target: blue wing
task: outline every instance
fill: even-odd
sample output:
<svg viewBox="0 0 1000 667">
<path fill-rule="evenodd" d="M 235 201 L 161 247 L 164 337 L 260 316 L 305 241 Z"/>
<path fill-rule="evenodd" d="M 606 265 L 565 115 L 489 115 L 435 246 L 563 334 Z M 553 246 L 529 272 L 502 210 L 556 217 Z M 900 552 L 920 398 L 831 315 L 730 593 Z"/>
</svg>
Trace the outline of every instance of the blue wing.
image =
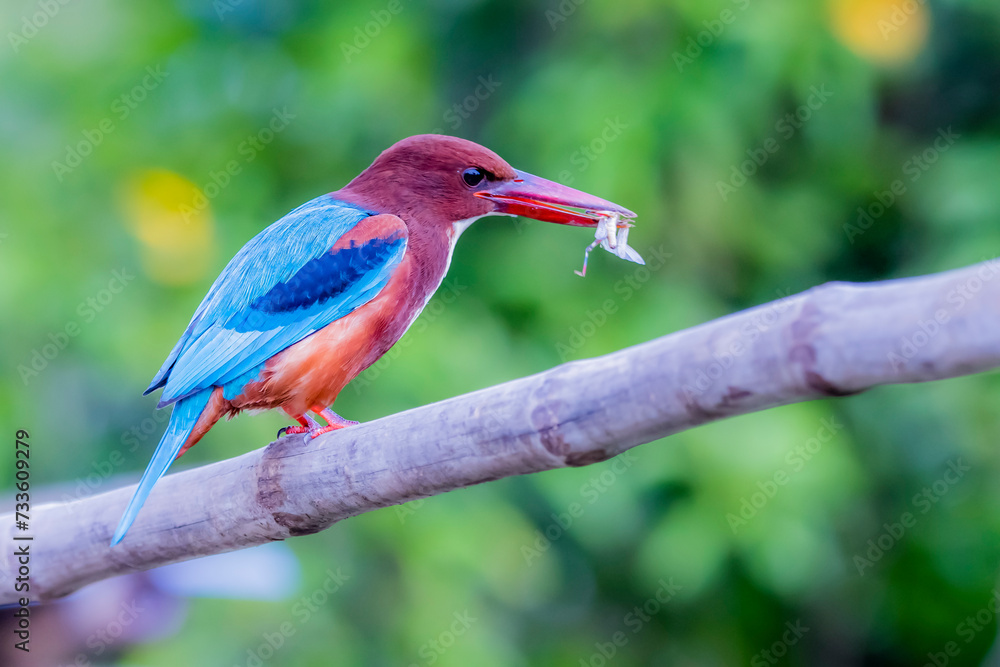
<svg viewBox="0 0 1000 667">
<path fill-rule="evenodd" d="M 270 357 L 370 301 L 383 288 L 403 256 L 407 240 L 404 230 L 387 238 L 376 238 L 331 252 L 338 240 L 372 212 L 324 195 L 301 206 L 255 236 L 233 258 L 210 289 L 187 328 L 145 393 L 165 387 L 158 406 L 162 407 L 213 386 L 224 386 L 227 399 L 236 396 L 245 384 L 255 378 Z"/>
</svg>

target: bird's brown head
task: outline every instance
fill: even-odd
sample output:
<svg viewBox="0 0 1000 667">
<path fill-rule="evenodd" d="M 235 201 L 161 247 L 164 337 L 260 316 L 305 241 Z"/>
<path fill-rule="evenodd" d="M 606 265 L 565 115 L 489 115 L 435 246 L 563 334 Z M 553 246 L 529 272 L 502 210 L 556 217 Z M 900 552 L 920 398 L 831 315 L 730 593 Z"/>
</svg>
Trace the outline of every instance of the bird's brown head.
<svg viewBox="0 0 1000 667">
<path fill-rule="evenodd" d="M 635 217 L 633 213 L 613 203 L 547 180 L 516 170 L 494 152 L 471 141 L 443 135 L 417 135 L 400 141 L 386 150 L 363 172 L 335 195 L 373 210 L 398 215 L 408 224 L 417 221 L 427 224 L 450 224 L 490 214 L 519 215 L 545 221 L 580 226 L 596 226 L 598 219 L 596 212 L 613 211 L 627 218 Z"/>
</svg>

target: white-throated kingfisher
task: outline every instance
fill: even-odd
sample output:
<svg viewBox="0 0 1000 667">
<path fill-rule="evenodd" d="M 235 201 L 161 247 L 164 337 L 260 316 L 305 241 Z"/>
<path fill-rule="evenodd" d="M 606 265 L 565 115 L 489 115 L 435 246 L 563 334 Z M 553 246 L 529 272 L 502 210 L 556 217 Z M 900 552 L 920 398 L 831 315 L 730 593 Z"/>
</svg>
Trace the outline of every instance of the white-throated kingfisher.
<svg viewBox="0 0 1000 667">
<path fill-rule="evenodd" d="M 244 410 L 280 408 L 300 424 L 282 431 L 315 435 L 356 423 L 340 418 L 329 407 L 349 382 L 388 351 L 414 321 L 444 278 L 458 237 L 474 220 L 487 215 L 518 215 L 561 224 L 595 227 L 605 214 L 635 217 L 628 209 L 568 187 L 514 169 L 492 151 L 469 141 L 441 135 L 420 135 L 401 140 L 378 156 L 374 163 L 342 189 L 308 201 L 256 235 L 231 260 L 209 290 L 187 328 L 144 393 L 163 387 L 158 407 L 174 405 L 169 424 L 112 538 L 112 546 L 123 538 L 155 484 L 175 459 L 191 447 L 223 416 L 233 416 Z M 310 411 L 325 419 L 324 426 L 309 416 Z"/>
</svg>

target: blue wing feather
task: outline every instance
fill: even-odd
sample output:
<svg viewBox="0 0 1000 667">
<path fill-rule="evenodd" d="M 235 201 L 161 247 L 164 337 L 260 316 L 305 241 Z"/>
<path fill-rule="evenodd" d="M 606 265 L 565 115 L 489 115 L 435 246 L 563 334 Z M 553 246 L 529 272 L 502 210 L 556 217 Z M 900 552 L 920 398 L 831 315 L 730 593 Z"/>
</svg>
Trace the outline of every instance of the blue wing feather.
<svg viewBox="0 0 1000 667">
<path fill-rule="evenodd" d="M 224 385 L 226 395 L 233 398 L 270 357 L 370 301 L 383 288 L 405 252 L 406 237 L 402 235 L 330 252 L 340 238 L 373 213 L 327 196 L 307 202 L 258 234 L 237 253 L 220 275 L 196 311 L 188 327 L 145 393 L 162 386 L 161 407 L 210 387 Z"/>
</svg>

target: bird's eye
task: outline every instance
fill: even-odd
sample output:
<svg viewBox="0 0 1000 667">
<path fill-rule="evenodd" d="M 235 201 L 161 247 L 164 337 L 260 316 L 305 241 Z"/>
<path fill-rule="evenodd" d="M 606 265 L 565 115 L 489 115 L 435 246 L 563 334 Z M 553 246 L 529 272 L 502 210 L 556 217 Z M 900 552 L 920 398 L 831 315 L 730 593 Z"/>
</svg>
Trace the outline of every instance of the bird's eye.
<svg viewBox="0 0 1000 667">
<path fill-rule="evenodd" d="M 470 187 L 475 187 L 484 179 L 486 175 L 484 171 L 478 168 L 473 167 L 464 170 L 462 173 L 462 177 L 466 185 Z"/>
</svg>

